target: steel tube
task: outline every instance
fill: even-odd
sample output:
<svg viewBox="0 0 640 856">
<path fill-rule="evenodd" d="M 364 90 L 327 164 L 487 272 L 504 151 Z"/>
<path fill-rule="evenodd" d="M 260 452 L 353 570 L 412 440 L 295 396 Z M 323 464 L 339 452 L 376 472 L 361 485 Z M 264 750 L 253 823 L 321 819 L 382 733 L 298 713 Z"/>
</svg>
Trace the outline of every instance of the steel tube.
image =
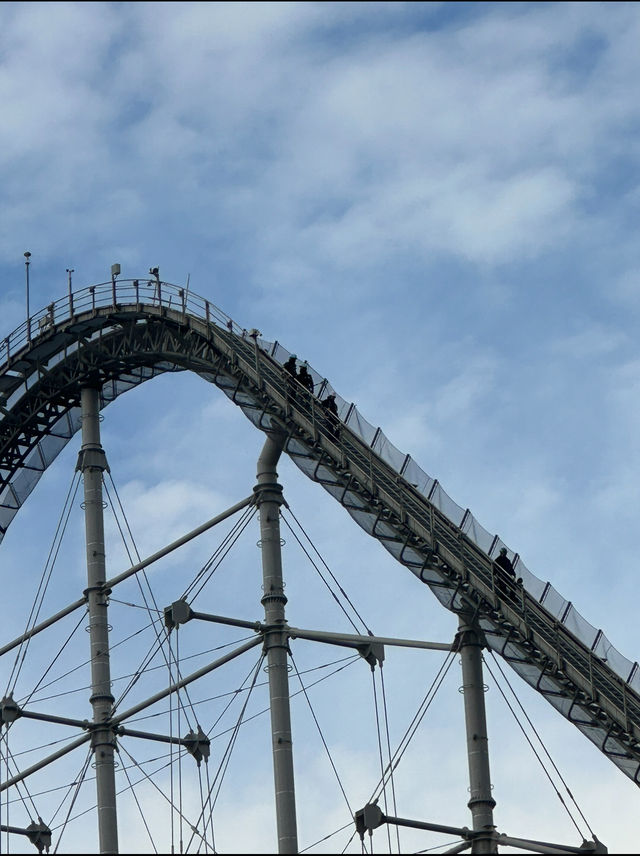
<svg viewBox="0 0 640 856">
<path fill-rule="evenodd" d="M 120 574 L 106 581 L 105 586 L 110 589 L 161 558 L 198 536 L 252 503 L 254 500 L 254 496 L 249 496 L 236 504 L 168 545 L 145 559 L 139 562 Z"/>
<path fill-rule="evenodd" d="M 126 719 L 138 713 L 202 677 L 245 652 L 261 643 L 260 637 L 256 637 L 233 651 L 226 654 L 220 658 L 152 696 L 112 718 L 112 726 L 117 726 Z"/>
<path fill-rule="evenodd" d="M 0 784 L 0 792 L 4 791 L 13 785 L 27 778 L 34 773 L 42 769 L 90 740 L 91 734 L 87 733 L 78 738 L 66 746 L 62 748 L 33 765 Z"/>
<path fill-rule="evenodd" d="M 367 636 L 352 634 L 346 634 L 309 630 L 289 626 L 288 629 L 290 638 L 297 638 L 349 647 L 361 647 L 368 644 L 376 643 L 384 645 L 432 650 L 448 652 L 452 650 L 452 644 L 388 637 L 382 637 L 373 635 Z"/>
<path fill-rule="evenodd" d="M 298 853 L 298 848 L 288 674 L 288 638 L 285 615 L 285 599 L 282 572 L 280 525 L 280 507 L 283 501 L 281 487 L 277 481 L 276 465 L 282 451 L 283 443 L 268 436 L 258 461 L 257 484 L 255 490 L 259 512 L 263 574 L 263 593 L 262 602 L 265 612 L 264 646 L 267 658 L 269 685 L 278 846 L 278 853 Z"/>
<path fill-rule="evenodd" d="M 472 853 L 483 854 L 494 854 L 498 852 L 494 837 L 493 809 L 496 805 L 491 792 L 491 785 L 482 662 L 482 636 L 477 626 L 467 614 L 461 613 L 459 617 L 459 636 L 462 671 L 470 787 L 470 799 L 468 805 L 471 811 L 474 833 L 486 833 L 475 838 L 472 845 Z"/>
<path fill-rule="evenodd" d="M 82 422 L 82 445 L 78 464 L 83 476 L 88 588 L 87 595 L 91 657 L 91 703 L 93 711 L 93 724 L 97 725 L 92 734 L 92 746 L 95 760 L 100 853 L 118 853 L 118 841 L 114 755 L 115 737 L 109 722 L 114 699 L 111 693 L 111 682 L 109 649 L 108 602 L 104 586 L 106 578 L 102 483 L 106 462 L 100 439 L 99 404 L 99 389 L 85 386 L 81 392 Z"/>
<path fill-rule="evenodd" d="M 238 511 L 254 502 L 254 496 L 249 496 L 220 514 L 201 525 L 155 553 L 149 557 L 139 562 L 117 576 L 105 582 L 105 589 L 109 590 L 168 554 L 229 517 Z M 79 599 L 25 633 L 0 648 L 0 656 L 1 656 L 42 631 L 86 604 L 88 600 L 84 597 Z"/>
<path fill-rule="evenodd" d="M 25 633 L 0 648 L 0 656 L 1 656 L 42 631 L 86 604 L 86 597 L 79 599 Z"/>
</svg>

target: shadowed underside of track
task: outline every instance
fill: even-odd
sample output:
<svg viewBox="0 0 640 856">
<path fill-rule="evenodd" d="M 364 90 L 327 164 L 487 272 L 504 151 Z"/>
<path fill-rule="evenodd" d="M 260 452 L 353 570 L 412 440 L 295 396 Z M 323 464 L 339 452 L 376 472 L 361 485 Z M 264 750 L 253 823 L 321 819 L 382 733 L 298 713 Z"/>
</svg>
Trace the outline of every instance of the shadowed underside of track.
<svg viewBox="0 0 640 856">
<path fill-rule="evenodd" d="M 579 729 L 630 778 L 640 785 L 640 695 L 521 586 L 506 598 L 496 592 L 492 559 L 344 423 L 336 438 L 317 399 L 298 386 L 295 396 L 269 344 L 241 333 L 219 313 L 212 320 L 207 302 L 205 318 L 186 310 L 184 301 L 175 309 L 160 295 L 158 300 L 118 301 L 114 286 L 113 303 L 81 311 L 70 301 L 69 311 L 43 325 L 16 349 L 6 340 L 6 361 L 0 368 L 0 538 L 41 475 L 80 426 L 80 389 L 89 383 L 99 385 L 104 407 L 123 392 L 165 371 L 192 370 L 222 389 L 260 430 L 286 433 L 285 450 L 305 474 L 329 491 L 364 529 L 430 588 L 442 604 L 453 612 L 474 609 L 489 647 L 504 657 L 515 671 Z"/>
</svg>

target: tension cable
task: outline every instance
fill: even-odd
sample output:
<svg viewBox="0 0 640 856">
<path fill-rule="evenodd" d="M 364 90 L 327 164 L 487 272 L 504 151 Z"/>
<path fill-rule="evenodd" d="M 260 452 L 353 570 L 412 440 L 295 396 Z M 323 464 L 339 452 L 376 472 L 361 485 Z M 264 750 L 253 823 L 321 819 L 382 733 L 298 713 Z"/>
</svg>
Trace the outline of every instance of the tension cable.
<svg viewBox="0 0 640 856">
<path fill-rule="evenodd" d="M 504 700 L 548 779 L 556 794 L 580 836 L 584 838 L 583 834 L 552 778 L 543 760 L 533 745 L 522 724 L 500 685 L 491 671 L 489 664 L 485 661 L 488 670 L 495 682 Z M 494 654 L 491 652 L 492 657 L 504 680 L 511 691 L 528 723 L 538 740 L 573 803 L 593 838 L 594 833 L 580 808 L 574 798 L 572 793 L 547 749 L 540 735 L 534 726 L 503 671 Z"/>
<path fill-rule="evenodd" d="M 369 635 L 374 635 L 370 629 L 323 558 L 302 526 L 289 507 L 288 511 L 315 552 L 347 602 L 354 612 Z M 309 553 L 293 530 L 283 514 L 282 519 L 322 580 L 336 602 L 345 615 L 357 634 L 360 634 L 360 630 L 353 621 L 338 598 L 328 582 Z"/>
</svg>

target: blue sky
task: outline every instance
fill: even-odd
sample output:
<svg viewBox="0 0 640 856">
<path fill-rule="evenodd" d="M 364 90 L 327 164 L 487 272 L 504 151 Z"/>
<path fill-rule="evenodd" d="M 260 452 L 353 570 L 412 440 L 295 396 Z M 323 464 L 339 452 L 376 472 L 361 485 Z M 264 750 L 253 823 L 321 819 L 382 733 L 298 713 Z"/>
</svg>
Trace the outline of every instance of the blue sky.
<svg viewBox="0 0 640 856">
<path fill-rule="evenodd" d="M 237 321 L 305 358 L 398 447 L 412 456 L 491 532 L 497 532 L 539 578 L 549 581 L 630 660 L 639 658 L 636 600 L 640 361 L 637 330 L 640 313 L 639 220 L 640 8 L 632 3 L 5 3 L 0 6 L 0 318 L 3 337 L 24 320 L 24 250 L 31 250 L 31 306 L 37 309 L 66 293 L 66 267 L 78 287 L 107 280 L 113 261 L 131 278 L 158 264 L 164 281 L 189 285 Z M 250 493 L 262 438 L 222 394 L 195 378 L 179 376 L 155 380 L 105 410 L 104 439 L 115 480 L 128 503 L 145 553 Z M 280 476 L 297 515 L 365 603 L 378 634 L 449 639 L 456 622 L 325 494 L 285 461 Z M 522 687 L 598 837 L 618 852 L 636 849 L 638 791 L 590 743 Z M 495 728 L 489 720 L 499 829 L 572 843 L 576 833 L 552 807 L 554 795 L 503 721 L 495 692 Z M 415 773 L 423 797 L 404 813 L 443 822 L 468 823 L 459 694 L 452 682 L 431 745 L 427 731 Z M 11 527 L 0 561 L 36 579 L 75 463 L 77 439 L 58 459 Z M 247 834 L 269 820 L 269 796 L 252 792 L 237 810 Z M 345 764 L 364 776 L 365 763 L 344 737 Z M 309 609 L 290 596 L 289 621 Z M 399 695 L 422 667 L 407 665 Z M 531 826 L 530 793 L 544 818 Z"/>
</svg>

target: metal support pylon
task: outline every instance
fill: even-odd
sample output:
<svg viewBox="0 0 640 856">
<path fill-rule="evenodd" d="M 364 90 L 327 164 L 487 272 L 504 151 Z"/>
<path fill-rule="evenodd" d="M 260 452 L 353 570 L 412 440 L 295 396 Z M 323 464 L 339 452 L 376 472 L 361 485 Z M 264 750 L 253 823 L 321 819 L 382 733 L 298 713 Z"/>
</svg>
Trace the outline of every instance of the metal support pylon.
<svg viewBox="0 0 640 856">
<path fill-rule="evenodd" d="M 487 732 L 482 661 L 483 635 L 472 615 L 462 612 L 459 616 L 458 645 L 461 657 L 469 774 L 470 784 L 470 799 L 468 805 L 471 811 L 474 833 L 487 833 L 474 838 L 472 845 L 472 853 L 483 854 L 497 854 L 493 813 L 495 804 L 492 794 Z"/>
<path fill-rule="evenodd" d="M 115 737 L 109 723 L 114 701 L 111 691 L 110 658 L 109 652 L 108 595 L 104 588 L 106 577 L 102 479 L 107 466 L 106 457 L 100 441 L 99 388 L 84 387 L 81 392 L 82 422 L 82 443 L 77 466 L 83 475 L 87 568 L 87 596 L 91 658 L 91 703 L 93 711 L 92 746 L 95 762 L 100 853 L 118 853 L 118 847 L 114 753 L 115 749 Z"/>
<path fill-rule="evenodd" d="M 277 481 L 276 465 L 283 448 L 283 440 L 268 436 L 258 461 L 256 493 L 256 504 L 259 509 L 263 574 L 263 593 L 262 602 L 265 612 L 264 649 L 266 654 L 269 684 L 278 846 L 278 853 L 297 853 L 298 849 L 288 675 L 288 635 L 286 631 L 285 606 L 287 599 L 284 593 L 281 556 L 280 507 L 283 503 L 282 488 Z"/>
</svg>

